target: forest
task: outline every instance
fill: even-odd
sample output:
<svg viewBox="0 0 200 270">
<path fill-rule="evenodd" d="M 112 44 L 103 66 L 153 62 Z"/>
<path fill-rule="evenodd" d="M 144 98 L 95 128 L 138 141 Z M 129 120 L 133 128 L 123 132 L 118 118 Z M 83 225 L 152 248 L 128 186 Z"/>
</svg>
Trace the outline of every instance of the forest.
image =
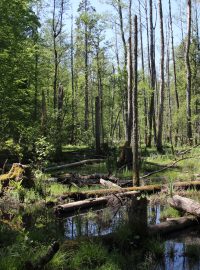
<svg viewBox="0 0 200 270">
<path fill-rule="evenodd" d="M 5 270 L 58 270 L 129 270 L 200 269 L 200 62 L 200 1 L 195 0 L 25 0 L 0 0 L 0 269 Z"/>
</svg>

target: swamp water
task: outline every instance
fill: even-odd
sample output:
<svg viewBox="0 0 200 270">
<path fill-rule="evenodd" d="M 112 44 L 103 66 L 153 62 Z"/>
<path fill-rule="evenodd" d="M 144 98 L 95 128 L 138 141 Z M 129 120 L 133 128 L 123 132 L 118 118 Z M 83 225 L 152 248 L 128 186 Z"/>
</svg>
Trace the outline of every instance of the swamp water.
<svg viewBox="0 0 200 270">
<path fill-rule="evenodd" d="M 1 211 L 0 222 L 0 248 L 9 244 L 9 233 L 13 234 L 18 230 L 24 232 L 24 237 L 33 241 L 39 241 L 49 243 L 55 240 L 60 240 L 75 239 L 80 236 L 99 236 L 109 234 L 116 230 L 130 218 L 126 207 L 124 206 L 115 209 L 113 208 L 105 208 L 94 211 L 90 210 L 84 213 L 79 213 L 62 217 L 56 217 L 52 210 L 39 207 L 34 210 L 32 207 L 26 213 L 23 208 L 17 213 L 13 210 Z M 186 270 L 200 269 L 200 230 L 197 226 L 194 230 L 183 231 L 182 233 L 170 235 L 170 239 L 163 240 L 163 255 L 159 258 L 152 258 L 156 262 L 149 268 L 129 268 L 132 269 L 138 269 L 177 270 L 181 269 Z M 148 224 L 159 224 L 164 206 L 157 204 L 154 205 L 148 205 L 147 210 L 147 216 Z"/>
</svg>

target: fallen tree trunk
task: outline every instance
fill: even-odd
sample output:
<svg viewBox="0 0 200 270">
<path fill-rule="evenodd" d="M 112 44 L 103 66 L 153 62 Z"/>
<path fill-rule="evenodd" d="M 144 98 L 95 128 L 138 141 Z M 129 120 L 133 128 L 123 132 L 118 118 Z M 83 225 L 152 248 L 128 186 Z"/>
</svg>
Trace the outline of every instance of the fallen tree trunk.
<svg viewBox="0 0 200 270">
<path fill-rule="evenodd" d="M 94 198 L 111 194 L 116 194 L 120 192 L 135 191 L 139 191 L 144 193 L 149 194 L 155 193 L 163 191 L 166 192 L 167 188 L 168 190 L 168 185 L 145 185 L 147 186 L 135 187 L 131 187 L 119 189 L 106 189 L 94 190 L 73 192 L 69 192 L 62 194 L 64 195 L 59 196 L 59 199 L 64 200 L 68 198 L 71 198 L 75 200 L 81 200 L 89 198 Z M 190 182 L 178 182 L 174 183 L 173 188 L 178 190 L 183 189 L 185 190 L 193 188 L 198 189 L 196 190 L 200 189 L 200 181 L 194 181 Z"/>
<path fill-rule="evenodd" d="M 104 206 L 114 197 L 112 196 L 107 196 L 103 197 L 84 200 L 79 201 L 65 204 L 56 206 L 54 209 L 55 213 L 57 214 L 61 214 L 66 213 L 77 210 L 99 206 Z M 117 197 L 115 194 L 115 198 L 119 199 L 120 203 L 121 202 L 121 198 L 126 197 L 132 196 L 136 196 L 140 193 L 133 191 L 129 192 L 126 192 L 117 194 Z"/>
<path fill-rule="evenodd" d="M 161 185 L 147 185 L 149 186 L 135 187 L 124 188 L 118 189 L 119 188 L 111 189 L 103 189 L 78 192 L 69 192 L 65 193 L 59 197 L 60 200 L 64 200 L 68 198 L 71 198 L 75 200 L 82 200 L 90 198 L 94 198 L 104 196 L 113 194 L 117 194 L 121 192 L 135 191 L 139 191 L 144 192 L 148 194 L 157 193 L 155 192 L 160 192 L 162 187 Z"/>
<path fill-rule="evenodd" d="M 180 195 L 176 195 L 169 199 L 168 198 L 169 205 L 176 209 L 182 211 L 189 213 L 198 217 L 200 217 L 200 203 L 197 202 L 191 199 L 179 196 Z"/>
<path fill-rule="evenodd" d="M 150 225 L 148 226 L 148 230 L 150 235 L 157 234 L 161 235 L 165 235 L 172 232 L 181 230 L 193 225 L 197 225 L 199 221 L 194 217 L 190 217 L 192 216 L 188 217 L 181 217 L 178 219 L 170 220 L 163 222 L 159 224 L 154 225 Z"/>
<path fill-rule="evenodd" d="M 45 172 L 56 170 L 64 169 L 68 168 L 77 167 L 88 164 L 100 163 L 105 161 L 105 159 L 87 159 L 89 160 L 84 160 L 77 162 L 66 164 L 55 166 L 49 167 L 44 169 Z"/>
<path fill-rule="evenodd" d="M 46 254 L 39 259 L 39 261 L 34 264 L 33 263 L 29 261 L 25 262 L 25 269 L 34 270 L 42 270 L 47 263 L 52 259 L 59 249 L 59 244 L 58 242 L 54 242 L 49 248 Z"/>
<path fill-rule="evenodd" d="M 105 180 L 101 178 L 100 180 L 100 184 L 104 186 L 109 188 L 109 189 L 113 188 L 118 189 L 122 189 L 119 185 L 115 184 L 108 180 Z"/>
</svg>

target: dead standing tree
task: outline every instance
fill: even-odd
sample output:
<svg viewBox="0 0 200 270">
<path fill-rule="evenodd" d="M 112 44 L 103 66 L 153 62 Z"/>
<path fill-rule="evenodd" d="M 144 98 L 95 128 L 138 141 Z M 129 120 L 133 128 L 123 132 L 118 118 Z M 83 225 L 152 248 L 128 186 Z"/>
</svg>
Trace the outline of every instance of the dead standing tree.
<svg viewBox="0 0 200 270">
<path fill-rule="evenodd" d="M 56 110 L 57 104 L 57 92 L 58 76 L 59 58 L 58 50 L 57 45 L 57 41 L 62 32 L 63 24 L 63 18 L 64 12 L 65 0 L 58 0 L 60 1 L 53 0 L 53 15 L 52 26 L 53 42 L 54 60 L 54 73 L 53 92 L 53 98 L 54 110 Z"/>
<path fill-rule="evenodd" d="M 138 76 L 137 72 L 138 66 L 138 40 L 138 32 L 137 17 L 135 14 L 134 19 L 134 80 L 133 99 L 133 137 L 132 141 L 133 141 L 132 145 L 133 157 L 133 185 L 139 186 L 140 185 L 139 176 L 139 162 L 138 143 L 138 98 L 137 100 L 138 94 Z"/>
<path fill-rule="evenodd" d="M 191 41 L 190 43 L 191 35 L 191 8 L 192 10 L 191 4 L 191 0 L 187 0 L 187 39 L 185 55 L 185 59 L 186 75 L 187 84 L 186 91 L 186 104 L 187 122 L 187 137 L 190 144 L 192 144 L 192 132 L 191 113 L 191 70 L 189 52 L 190 54 L 190 47 Z"/>
<path fill-rule="evenodd" d="M 160 23 L 160 32 L 161 50 L 160 71 L 161 80 L 160 85 L 159 105 L 158 123 L 158 127 L 157 146 L 157 150 L 160 152 L 164 151 L 163 150 L 162 142 L 163 124 L 164 105 L 164 56 L 165 50 L 164 43 L 164 39 L 163 20 L 162 1 L 163 0 L 159 0 L 158 3 L 159 7 Z"/>
</svg>

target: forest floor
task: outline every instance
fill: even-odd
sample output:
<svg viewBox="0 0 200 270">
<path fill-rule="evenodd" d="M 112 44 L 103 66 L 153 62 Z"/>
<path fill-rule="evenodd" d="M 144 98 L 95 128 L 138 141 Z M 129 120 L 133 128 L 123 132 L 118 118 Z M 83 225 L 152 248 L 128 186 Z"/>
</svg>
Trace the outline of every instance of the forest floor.
<svg viewBox="0 0 200 270">
<path fill-rule="evenodd" d="M 124 182 L 131 180 L 132 174 L 131 170 L 124 168 L 118 170 L 106 160 L 104 163 L 88 165 L 56 171 L 46 174 L 36 169 L 35 173 L 35 187 L 31 189 L 24 188 L 13 181 L 10 187 L 0 199 L 0 269 L 24 269 L 25 262 L 30 261 L 36 263 L 40 257 L 46 253 L 50 244 L 56 240 L 61 244 L 61 248 L 43 269 L 65 269 L 76 270 L 81 269 L 85 270 L 92 269 L 110 270 L 127 269 L 196 269 L 200 264 L 200 229 L 198 225 L 192 230 L 184 231 L 180 234 L 173 234 L 167 238 L 153 237 L 140 237 L 126 226 L 127 216 L 126 205 L 116 211 L 111 207 L 76 212 L 63 216 L 56 216 L 52 207 L 63 193 L 102 189 L 100 184 L 88 186 L 68 185 L 57 182 L 59 175 L 67 174 L 75 176 L 82 175 L 100 174 L 105 175 L 111 174 Z M 148 200 L 148 224 L 157 224 L 169 218 L 178 218 L 183 214 L 167 205 L 167 199 L 171 193 L 176 194 L 176 192 L 187 197 L 200 201 L 200 192 L 196 189 L 175 191 L 173 187 L 175 182 L 200 180 L 200 147 L 186 152 L 189 148 L 181 149 L 176 149 L 177 156 L 172 155 L 167 147 L 164 155 L 157 154 L 156 149 L 143 151 L 140 176 L 157 171 L 179 159 L 186 158 L 178 162 L 172 167 L 151 175 L 143 180 L 141 184 L 165 184 L 169 189 L 165 192 L 145 196 Z M 90 158 L 97 158 L 92 150 L 86 147 L 75 147 L 67 146 L 63 148 L 64 156 L 63 163 L 70 163 Z M 111 245 L 109 237 L 114 232 L 115 244 Z"/>
</svg>

